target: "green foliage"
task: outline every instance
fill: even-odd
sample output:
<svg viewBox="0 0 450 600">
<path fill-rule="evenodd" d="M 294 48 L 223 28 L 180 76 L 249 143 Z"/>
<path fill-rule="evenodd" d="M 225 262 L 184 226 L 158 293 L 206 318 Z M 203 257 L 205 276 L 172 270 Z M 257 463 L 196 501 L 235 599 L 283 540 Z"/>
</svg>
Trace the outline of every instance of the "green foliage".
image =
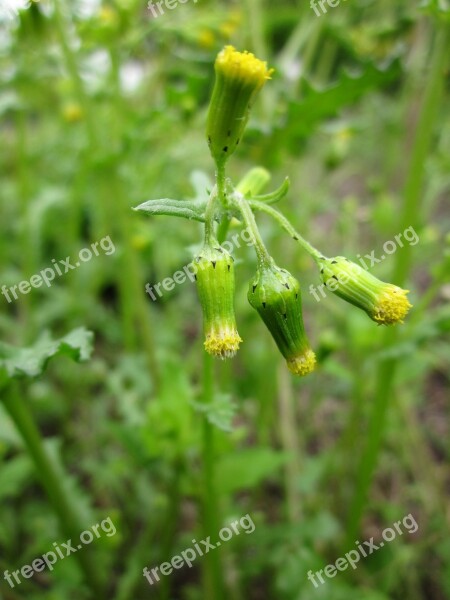
<svg viewBox="0 0 450 600">
<path fill-rule="evenodd" d="M 114 600 L 266 600 L 441 600 L 450 596 L 448 527 L 449 431 L 449 185 L 448 0 L 342 1 L 318 18 L 308 2 L 185 2 L 153 19 L 144 0 L 113 0 L 101 3 L 60 0 L 40 0 L 10 21 L 0 16 L 0 244 L 1 286 L 14 287 L 69 256 L 76 263 L 79 251 L 109 235 L 117 250 L 107 257 L 102 252 L 65 274 L 10 301 L 0 294 L 0 598 L 7 600 L 88 600 L 105 597 Z M 272 339 L 246 300 L 247 285 L 257 269 L 253 249 L 239 236 L 244 222 L 238 209 L 229 206 L 214 213 L 215 222 L 231 218 L 227 241 L 234 240 L 237 328 L 244 341 L 234 362 L 213 365 L 203 358 L 201 315 L 193 281 L 161 287 L 155 301 L 144 291 L 181 271 L 200 249 L 208 200 L 214 189 L 214 169 L 204 135 L 216 55 L 226 43 L 254 52 L 276 70 L 253 107 L 246 134 L 226 172 L 233 184 L 253 176 L 240 191 L 252 209 L 271 254 L 301 282 L 305 328 L 318 360 L 317 372 L 299 382 L 289 375 Z M 375 277 L 409 289 L 412 308 L 406 322 L 391 335 L 329 292 L 318 302 L 308 289 L 321 283 L 315 264 L 270 217 L 275 205 L 297 229 L 329 256 L 344 255 L 355 263 L 373 251 L 380 260 L 369 269 Z M 117 528 L 116 536 L 99 538 L 83 550 L 11 588 L 2 573 L 13 572 L 109 516 Z M 415 534 L 403 533 L 374 554 L 315 588 L 307 577 L 308 570 L 320 571 L 366 539 L 380 542 L 382 531 L 412 512 L 420 527 Z M 220 529 L 249 514 L 256 531 L 233 536 L 229 541 L 150 587 L 143 574 L 209 536 L 215 543 Z M 383 245 L 414 225 L 419 241 L 386 254 Z M 18 423 L 35 429 L 34 447 Z M 54 476 L 50 486 L 42 475 L 46 466 Z M 64 521 L 64 497 L 73 510 Z"/>
</svg>

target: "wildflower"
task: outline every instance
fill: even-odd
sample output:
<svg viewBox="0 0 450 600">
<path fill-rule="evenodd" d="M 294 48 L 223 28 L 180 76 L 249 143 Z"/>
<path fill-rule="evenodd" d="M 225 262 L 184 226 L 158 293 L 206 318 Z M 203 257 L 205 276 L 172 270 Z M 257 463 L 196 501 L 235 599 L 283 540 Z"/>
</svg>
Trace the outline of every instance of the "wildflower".
<svg viewBox="0 0 450 600">
<path fill-rule="evenodd" d="M 248 120 L 251 107 L 257 94 L 271 75 L 274 69 L 267 69 L 267 63 L 256 58 L 252 53 L 236 51 L 232 46 L 228 45 L 219 53 L 215 62 L 215 68 L 216 78 L 209 110 L 207 124 L 207 138 L 212 156 L 218 164 L 223 164 L 236 149 L 241 139 Z"/>
<path fill-rule="evenodd" d="M 388 283 L 383 282 L 356 264 L 343 257 L 338 256 L 333 258 L 324 258 L 320 262 L 322 279 L 328 289 L 348 302 L 364 310 L 370 318 L 379 324 L 389 325 L 402 322 L 412 305 L 408 302 L 407 295 L 409 291 Z"/>
<path fill-rule="evenodd" d="M 314 370 L 316 361 L 315 354 L 311 349 L 305 332 L 302 314 L 300 285 L 296 279 L 287 271 L 273 264 L 259 268 L 255 277 L 250 283 L 248 294 L 248 299 L 252 307 L 256 309 L 273 337 L 280 351 L 287 361 L 287 365 L 292 373 L 302 376 L 306 375 Z"/>
<path fill-rule="evenodd" d="M 205 338 L 204 346 L 208 353 L 223 359 L 233 357 L 236 353 L 242 340 L 238 333 L 235 319 L 234 306 L 234 299 L 235 285 L 233 257 L 214 240 L 212 244 L 205 244 L 201 252 L 194 260 L 195 274 L 200 302 L 202 307 Z"/>
</svg>

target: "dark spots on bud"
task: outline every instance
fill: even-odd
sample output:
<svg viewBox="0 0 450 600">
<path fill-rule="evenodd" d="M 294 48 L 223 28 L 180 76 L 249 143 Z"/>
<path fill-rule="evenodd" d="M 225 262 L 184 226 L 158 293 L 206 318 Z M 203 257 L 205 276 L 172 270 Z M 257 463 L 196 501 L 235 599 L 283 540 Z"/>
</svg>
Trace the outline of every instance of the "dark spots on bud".
<svg viewBox="0 0 450 600">
<path fill-rule="evenodd" d="M 332 279 L 333 278 L 337 281 L 339 282 L 339 280 L 337 276 L 336 275 L 332 275 Z"/>
<path fill-rule="evenodd" d="M 253 284 L 252 291 L 254 293 L 257 287 L 257 284 L 255 284 L 254 286 Z"/>
<path fill-rule="evenodd" d="M 286 288 L 287 289 L 289 290 L 290 288 L 288 284 L 286 282 L 284 285 Z"/>
<path fill-rule="evenodd" d="M 240 138 L 238 138 L 236 142 L 236 146 L 238 146 L 240 142 Z"/>
<path fill-rule="evenodd" d="M 227 152 L 228 150 L 228 146 L 225 146 L 223 149 L 224 152 Z"/>
<path fill-rule="evenodd" d="M 320 256 L 321 261 L 322 260 L 326 260 L 324 256 Z"/>
<path fill-rule="evenodd" d="M 208 136 L 208 145 L 211 146 L 212 142 L 211 138 L 212 137 Z"/>
<path fill-rule="evenodd" d="M 266 308 L 266 302 L 263 302 L 262 304 L 263 308 Z"/>
<path fill-rule="evenodd" d="M 332 259 L 331 264 L 338 264 L 338 261 L 334 260 L 333 261 Z"/>
<path fill-rule="evenodd" d="M 216 267 L 216 261 L 211 261 L 211 265 L 212 263 L 214 270 Z"/>
<path fill-rule="evenodd" d="M 228 271 L 229 272 L 230 272 L 231 266 L 230 264 L 227 265 Z"/>
<path fill-rule="evenodd" d="M 233 256 L 230 256 L 231 259 L 234 263 L 235 261 L 235 260 Z"/>
<path fill-rule="evenodd" d="M 194 276 L 195 280 L 197 280 L 197 276 L 195 273 Z"/>
<path fill-rule="evenodd" d="M 223 250 L 219 247 L 220 248 L 214 248 L 215 250 L 223 254 Z"/>
<path fill-rule="evenodd" d="M 298 293 L 296 293 L 295 296 L 296 299 L 298 299 Z"/>
<path fill-rule="evenodd" d="M 287 314 L 285 313 L 284 312 L 283 316 L 286 321 L 287 319 Z"/>
<path fill-rule="evenodd" d="M 324 269 L 325 268 L 321 267 L 320 272 L 322 275 L 324 273 Z"/>
<path fill-rule="evenodd" d="M 297 241 L 299 240 L 298 236 L 294 235 L 296 236 L 293 236 L 293 238 L 296 242 Z"/>
<path fill-rule="evenodd" d="M 228 130 L 227 135 L 229 138 L 231 135 L 231 130 Z"/>
</svg>

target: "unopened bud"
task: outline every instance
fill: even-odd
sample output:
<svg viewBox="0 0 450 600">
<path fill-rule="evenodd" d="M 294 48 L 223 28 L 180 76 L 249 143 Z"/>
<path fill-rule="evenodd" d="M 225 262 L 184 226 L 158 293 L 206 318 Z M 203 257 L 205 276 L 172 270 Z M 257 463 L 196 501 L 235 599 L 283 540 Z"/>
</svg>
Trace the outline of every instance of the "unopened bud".
<svg viewBox="0 0 450 600">
<path fill-rule="evenodd" d="M 267 68 L 267 64 L 248 52 L 239 52 L 231 46 L 227 46 L 218 54 L 215 64 L 215 71 L 216 77 L 210 104 L 207 122 L 207 138 L 211 153 L 217 163 L 223 163 L 236 149 L 243 135 L 248 120 L 251 107 L 257 94 L 273 71 Z"/>
<path fill-rule="evenodd" d="M 279 268 L 275 264 L 259 268 L 255 277 L 250 283 L 248 294 L 248 299 L 252 307 L 256 309 L 273 337 L 280 351 L 285 358 L 289 369 L 295 374 L 303 376 L 313 371 L 316 363 L 315 353 L 311 350 L 305 331 L 302 314 L 300 284 L 288 271 Z"/>
<path fill-rule="evenodd" d="M 320 267 L 322 279 L 328 289 L 341 298 L 365 311 L 371 319 L 379 324 L 389 325 L 402 322 L 412 305 L 408 301 L 407 297 L 408 291 L 394 285 L 381 281 L 358 265 L 343 257 L 339 256 L 332 258 L 323 258 L 320 262 Z"/>
<path fill-rule="evenodd" d="M 235 283 L 233 257 L 217 243 L 217 245 L 205 245 L 199 255 L 195 258 L 194 262 L 198 293 L 202 308 L 205 338 L 204 346 L 207 352 L 223 359 L 233 357 L 238 350 L 241 339 L 237 331 L 234 308 Z"/>
</svg>

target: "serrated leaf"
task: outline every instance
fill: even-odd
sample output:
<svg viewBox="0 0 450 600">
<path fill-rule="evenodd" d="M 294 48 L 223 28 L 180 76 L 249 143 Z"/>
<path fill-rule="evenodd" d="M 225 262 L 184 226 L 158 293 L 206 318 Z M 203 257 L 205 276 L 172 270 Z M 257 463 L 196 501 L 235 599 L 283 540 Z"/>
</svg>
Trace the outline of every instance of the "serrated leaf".
<svg viewBox="0 0 450 600">
<path fill-rule="evenodd" d="M 204 215 L 206 203 L 204 204 L 186 200 L 175 200 L 173 199 L 165 198 L 163 199 L 149 200 L 132 209 L 134 210 L 147 213 L 153 216 L 162 215 L 185 218 L 190 220 L 194 220 L 204 222 Z"/>
<path fill-rule="evenodd" d="M 52 340 L 48 332 L 44 333 L 34 345 L 26 348 L 19 348 L 0 342 L 0 382 L 3 383 L 9 379 L 20 377 L 36 377 L 42 374 L 46 367 L 49 360 L 58 355 L 67 355 L 77 362 L 88 360 L 92 352 L 93 346 L 93 333 L 82 327 L 74 330 L 65 336 L 57 340 Z"/>
<path fill-rule="evenodd" d="M 362 72 L 357 75 L 343 72 L 338 82 L 322 90 L 315 89 L 305 80 L 303 84 L 303 96 L 300 101 L 291 103 L 288 114 L 288 119 L 284 126 L 285 131 L 292 131 L 291 141 L 295 143 L 309 136 L 316 126 L 326 119 L 336 116 L 343 107 L 350 106 L 365 94 L 373 89 L 380 89 L 398 79 L 401 73 L 400 63 L 397 59 L 384 69 L 379 68 L 373 64 L 367 64 Z"/>
</svg>

